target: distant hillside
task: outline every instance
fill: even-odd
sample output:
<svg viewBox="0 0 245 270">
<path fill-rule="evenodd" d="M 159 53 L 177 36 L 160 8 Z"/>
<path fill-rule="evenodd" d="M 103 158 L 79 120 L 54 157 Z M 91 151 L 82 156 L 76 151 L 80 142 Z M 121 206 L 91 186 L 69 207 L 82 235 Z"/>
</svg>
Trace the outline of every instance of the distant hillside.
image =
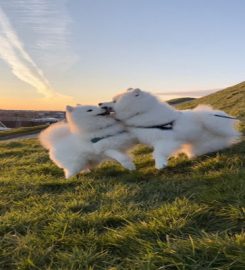
<svg viewBox="0 0 245 270">
<path fill-rule="evenodd" d="M 195 98 L 189 97 L 183 97 L 181 98 L 177 98 L 169 100 L 166 102 L 169 103 L 171 105 L 177 105 L 191 101 L 195 100 Z"/>
<path fill-rule="evenodd" d="M 179 105 L 178 108 L 183 109 L 192 108 L 198 105 L 199 104 L 209 104 L 213 106 L 214 108 L 223 110 L 231 115 L 243 117 L 245 116 L 245 82 L 241 83 L 227 88 L 206 96 L 201 98 L 196 99 L 192 101 Z"/>
</svg>

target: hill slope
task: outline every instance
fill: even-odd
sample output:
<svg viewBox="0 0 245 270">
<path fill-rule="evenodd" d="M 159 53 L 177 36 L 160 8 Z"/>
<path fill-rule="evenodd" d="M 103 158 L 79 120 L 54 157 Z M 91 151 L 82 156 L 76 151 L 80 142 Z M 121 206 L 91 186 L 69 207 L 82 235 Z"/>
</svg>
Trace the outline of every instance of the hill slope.
<svg viewBox="0 0 245 270">
<path fill-rule="evenodd" d="M 155 171 L 149 148 L 142 146 L 135 148 L 132 154 L 138 171 L 128 172 L 114 162 L 104 163 L 89 173 L 65 181 L 62 171 L 49 160 L 47 153 L 35 139 L 15 142 L 0 143 L 0 216 L 0 269 L 99 270 L 158 270 L 162 269 L 171 270 L 240 270 L 245 269 L 245 235 L 244 231 L 245 209 L 245 141 L 229 149 L 190 160 L 183 156 L 171 159 L 168 167 L 161 171 Z M 209 103 L 232 114 L 242 116 L 245 112 L 243 83 L 200 99 L 184 106 L 194 106 L 198 103 Z"/>
<path fill-rule="evenodd" d="M 94 270 L 116 269 L 121 270 L 157 270 L 161 269 L 182 270 L 203 269 L 207 270 L 228 269 L 245 269 L 245 236 L 244 232 L 245 176 L 245 144 L 242 143 L 228 150 L 191 160 L 182 157 L 170 160 L 169 167 L 161 171 L 156 171 L 149 150 L 142 146 L 134 150 L 134 157 L 137 167 L 137 172 L 128 172 L 114 162 L 108 162 L 95 169 L 90 173 L 66 181 L 63 176 L 63 172 L 50 161 L 47 154 L 35 140 L 25 140 L 20 142 L 0 143 L 0 165 L 1 169 L 0 182 L 0 212 L 1 216 L 0 229 L 0 269 L 36 269 L 65 270 L 69 269 Z"/>
<path fill-rule="evenodd" d="M 237 116 L 244 117 L 245 115 L 245 82 L 241 83 L 227 88 L 201 98 L 196 99 L 196 100 L 179 105 L 178 108 L 184 109 L 188 108 L 192 108 L 199 104 L 209 104 L 213 106 L 214 108 L 223 110 L 232 115 Z"/>
<path fill-rule="evenodd" d="M 168 100 L 167 103 L 174 106 L 177 105 L 188 102 L 195 100 L 197 98 L 187 97 L 183 97 L 181 98 L 177 98 Z"/>
</svg>

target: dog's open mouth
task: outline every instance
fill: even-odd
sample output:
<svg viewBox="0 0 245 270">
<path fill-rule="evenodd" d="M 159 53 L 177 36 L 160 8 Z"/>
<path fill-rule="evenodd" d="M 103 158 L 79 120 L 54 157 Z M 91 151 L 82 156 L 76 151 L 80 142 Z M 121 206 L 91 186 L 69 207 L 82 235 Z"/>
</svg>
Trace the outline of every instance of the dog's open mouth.
<svg viewBox="0 0 245 270">
<path fill-rule="evenodd" d="M 105 116 L 110 114 L 110 111 L 107 110 L 104 112 L 96 115 L 101 116 Z"/>
<path fill-rule="evenodd" d="M 108 115 L 113 112 L 114 112 L 112 108 L 111 107 L 102 108 L 105 110 L 103 113 L 97 114 L 100 116 L 104 116 Z"/>
<path fill-rule="evenodd" d="M 114 112 L 113 108 L 112 107 L 108 107 L 106 110 L 110 113 Z"/>
</svg>

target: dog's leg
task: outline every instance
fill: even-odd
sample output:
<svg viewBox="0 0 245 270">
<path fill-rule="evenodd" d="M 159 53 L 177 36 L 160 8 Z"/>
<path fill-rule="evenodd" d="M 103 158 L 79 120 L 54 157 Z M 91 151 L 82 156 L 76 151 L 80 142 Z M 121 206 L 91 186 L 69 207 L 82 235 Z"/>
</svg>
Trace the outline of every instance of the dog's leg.
<svg viewBox="0 0 245 270">
<path fill-rule="evenodd" d="M 78 169 L 73 168 L 75 169 L 72 168 L 65 168 L 64 170 L 65 178 L 67 179 L 72 177 L 79 173 L 81 171 Z"/>
<path fill-rule="evenodd" d="M 158 142 L 154 144 L 154 147 L 153 156 L 155 160 L 155 165 L 156 169 L 162 169 L 167 166 L 168 158 L 170 155 L 181 147 L 181 142 L 173 140 L 167 139 L 163 140 L 165 141 L 158 141 Z"/>
<path fill-rule="evenodd" d="M 134 164 L 130 158 L 127 155 L 116 150 L 115 150 L 110 149 L 105 151 L 105 155 L 111 158 L 116 160 L 117 161 L 125 168 L 129 170 L 134 170 L 136 169 Z"/>
</svg>

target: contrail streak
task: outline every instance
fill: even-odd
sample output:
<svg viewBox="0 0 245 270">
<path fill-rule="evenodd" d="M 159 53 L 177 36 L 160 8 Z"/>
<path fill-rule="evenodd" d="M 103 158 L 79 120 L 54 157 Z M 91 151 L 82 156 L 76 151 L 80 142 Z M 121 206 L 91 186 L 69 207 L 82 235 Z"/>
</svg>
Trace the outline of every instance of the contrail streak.
<svg viewBox="0 0 245 270">
<path fill-rule="evenodd" d="M 57 94 L 51 87 L 48 81 L 43 74 L 42 70 L 38 66 L 25 49 L 20 40 L 17 34 L 14 30 L 7 16 L 4 12 L 0 6 L 0 57 L 10 66 L 13 73 L 16 77 L 32 86 L 41 94 L 46 97 L 51 97 Z"/>
</svg>

